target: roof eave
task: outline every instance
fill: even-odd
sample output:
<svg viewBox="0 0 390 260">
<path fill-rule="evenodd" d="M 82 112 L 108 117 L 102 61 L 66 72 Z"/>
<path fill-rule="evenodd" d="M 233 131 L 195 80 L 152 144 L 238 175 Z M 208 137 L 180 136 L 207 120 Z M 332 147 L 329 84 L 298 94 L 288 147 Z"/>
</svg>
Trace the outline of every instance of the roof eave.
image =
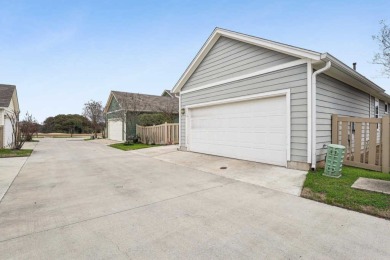
<svg viewBox="0 0 390 260">
<path fill-rule="evenodd" d="M 370 80 L 365 77 L 361 74 L 347 65 L 328 53 L 324 53 L 322 54 L 321 55 L 321 60 L 325 62 L 327 61 L 331 61 L 332 65 L 332 67 L 336 67 L 340 69 L 345 73 L 349 75 L 364 84 L 367 85 L 373 89 L 378 92 L 383 93 L 386 91 Z"/>
</svg>

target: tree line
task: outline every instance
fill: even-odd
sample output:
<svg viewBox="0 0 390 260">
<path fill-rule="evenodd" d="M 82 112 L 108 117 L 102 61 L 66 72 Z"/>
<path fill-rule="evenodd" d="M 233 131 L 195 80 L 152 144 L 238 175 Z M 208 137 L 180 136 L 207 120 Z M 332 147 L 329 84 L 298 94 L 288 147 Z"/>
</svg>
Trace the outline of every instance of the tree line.
<svg viewBox="0 0 390 260">
<path fill-rule="evenodd" d="M 84 133 L 92 133 L 92 125 L 90 121 L 84 116 L 77 114 L 60 114 L 53 117 L 46 118 L 42 125 L 40 129 L 42 133 L 75 133 L 79 134 Z"/>
</svg>

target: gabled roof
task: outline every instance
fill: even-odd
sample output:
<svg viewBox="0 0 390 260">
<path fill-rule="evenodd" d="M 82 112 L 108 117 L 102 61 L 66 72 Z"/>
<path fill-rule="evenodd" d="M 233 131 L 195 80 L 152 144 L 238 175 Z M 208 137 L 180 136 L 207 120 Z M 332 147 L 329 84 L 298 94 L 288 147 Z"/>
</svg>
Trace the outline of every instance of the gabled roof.
<svg viewBox="0 0 390 260">
<path fill-rule="evenodd" d="M 355 87 L 357 87 L 369 93 L 381 96 L 390 102 L 390 96 L 384 93 L 384 89 L 380 88 L 379 86 L 328 53 L 323 53 L 305 49 L 257 37 L 236 32 L 220 28 L 216 28 L 212 33 L 175 85 L 172 90 L 173 93 L 179 93 L 181 89 L 195 71 L 211 49 L 221 36 L 265 48 L 299 58 L 308 60 L 308 62 L 312 62 L 315 69 L 321 66 L 325 61 L 331 61 L 332 65 L 330 70 L 325 73 Z"/>
<path fill-rule="evenodd" d="M 131 102 L 137 103 L 139 111 L 146 112 L 161 112 L 162 109 L 168 108 L 179 113 L 179 99 L 176 97 L 161 96 L 142 94 L 125 92 L 117 91 L 111 91 L 110 96 L 104 110 L 107 114 L 109 106 L 113 97 L 116 99 L 122 109 L 130 106 L 126 105 Z"/>
<path fill-rule="evenodd" d="M 14 105 L 15 107 L 17 112 L 19 112 L 19 107 L 17 98 L 16 87 L 17 86 L 13 85 L 0 84 L 0 107 L 4 108 L 8 108 L 10 105 L 12 99 L 14 99 Z"/>
<path fill-rule="evenodd" d="M 175 95 L 172 91 L 171 93 L 171 90 L 164 90 L 162 94 L 160 95 L 163 96 L 175 97 Z"/>
</svg>

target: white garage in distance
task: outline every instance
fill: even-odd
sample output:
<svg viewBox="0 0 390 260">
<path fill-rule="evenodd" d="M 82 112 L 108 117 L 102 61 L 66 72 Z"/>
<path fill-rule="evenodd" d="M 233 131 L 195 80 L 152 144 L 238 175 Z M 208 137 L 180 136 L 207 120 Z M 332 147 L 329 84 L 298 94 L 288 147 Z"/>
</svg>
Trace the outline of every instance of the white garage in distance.
<svg viewBox="0 0 390 260">
<path fill-rule="evenodd" d="M 109 119 L 108 122 L 108 139 L 118 141 L 122 141 L 124 140 L 123 136 L 125 136 L 125 134 L 123 128 L 123 124 L 121 120 L 115 120 Z"/>
</svg>

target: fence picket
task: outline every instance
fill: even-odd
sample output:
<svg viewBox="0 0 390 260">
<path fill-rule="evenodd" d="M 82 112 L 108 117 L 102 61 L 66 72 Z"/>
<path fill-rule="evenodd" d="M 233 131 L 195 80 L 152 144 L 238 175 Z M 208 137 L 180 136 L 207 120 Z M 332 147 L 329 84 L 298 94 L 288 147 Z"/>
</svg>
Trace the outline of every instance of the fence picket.
<svg viewBox="0 0 390 260">
<path fill-rule="evenodd" d="M 147 127 L 136 125 L 136 134 L 139 135 L 141 143 L 153 142 L 159 144 L 175 144 L 179 143 L 179 137 L 178 139 L 179 133 L 178 134 L 179 128 L 179 124 L 177 123 L 165 123 L 165 124 L 154 126 L 147 126 Z"/>
<path fill-rule="evenodd" d="M 344 164 L 357 167 L 389 173 L 390 168 L 390 120 L 387 114 L 382 118 L 369 118 L 347 117 L 342 117 L 338 115 L 332 115 L 332 143 L 338 144 L 340 143 L 346 147 L 346 151 L 344 160 Z"/>
</svg>

